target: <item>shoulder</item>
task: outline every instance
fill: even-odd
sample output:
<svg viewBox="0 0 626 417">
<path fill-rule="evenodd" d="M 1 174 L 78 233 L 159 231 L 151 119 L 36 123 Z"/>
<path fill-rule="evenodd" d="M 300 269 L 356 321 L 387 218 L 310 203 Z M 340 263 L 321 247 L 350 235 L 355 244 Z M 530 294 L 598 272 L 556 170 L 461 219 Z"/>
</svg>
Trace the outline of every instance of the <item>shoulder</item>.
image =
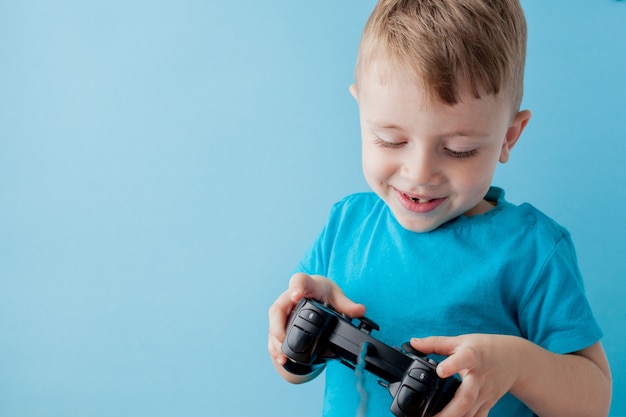
<svg viewBox="0 0 626 417">
<path fill-rule="evenodd" d="M 526 202 L 516 205 L 504 199 L 504 191 L 496 189 L 499 193 L 497 200 L 497 204 L 493 218 L 495 226 L 514 235 L 519 234 L 530 239 L 546 239 L 555 243 L 570 236 L 568 230 L 552 218 L 530 203 Z"/>
<path fill-rule="evenodd" d="M 554 247 L 564 240 L 571 240 L 570 232 L 563 226 L 553 219 L 529 203 L 525 203 L 516 207 L 516 209 L 512 210 L 511 217 L 516 220 L 521 232 L 525 235 L 526 239 L 537 242 L 544 242 L 550 247 Z"/>
</svg>

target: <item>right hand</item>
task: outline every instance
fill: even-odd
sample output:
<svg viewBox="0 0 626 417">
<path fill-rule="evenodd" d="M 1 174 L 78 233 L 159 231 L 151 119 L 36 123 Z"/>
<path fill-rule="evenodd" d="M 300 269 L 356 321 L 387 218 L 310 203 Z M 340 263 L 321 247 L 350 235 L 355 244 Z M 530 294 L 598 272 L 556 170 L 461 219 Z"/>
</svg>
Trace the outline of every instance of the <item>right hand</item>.
<svg viewBox="0 0 626 417">
<path fill-rule="evenodd" d="M 285 378 L 289 378 L 282 367 L 288 359 L 282 352 L 281 347 L 285 337 L 287 320 L 295 305 L 303 298 L 310 298 L 330 304 L 337 312 L 345 314 L 350 317 L 362 317 L 365 313 L 365 306 L 355 303 L 346 297 L 342 290 L 330 279 L 316 275 L 311 276 L 303 273 L 296 273 L 291 277 L 288 289 L 279 296 L 271 306 L 269 310 L 269 330 L 268 351 L 274 362 L 276 368 Z"/>
</svg>

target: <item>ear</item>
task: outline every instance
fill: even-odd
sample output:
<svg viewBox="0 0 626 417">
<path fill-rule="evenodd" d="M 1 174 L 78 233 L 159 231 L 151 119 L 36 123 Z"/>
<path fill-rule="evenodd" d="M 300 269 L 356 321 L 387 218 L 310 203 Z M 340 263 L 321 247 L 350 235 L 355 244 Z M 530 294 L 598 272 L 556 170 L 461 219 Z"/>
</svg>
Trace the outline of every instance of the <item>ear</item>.
<svg viewBox="0 0 626 417">
<path fill-rule="evenodd" d="M 501 149 L 501 153 L 498 161 L 505 164 L 509 159 L 511 149 L 514 147 L 528 123 L 532 115 L 532 113 L 528 110 L 524 110 L 519 112 L 518 112 L 513 121 L 507 130 L 504 142 Z"/>
<path fill-rule="evenodd" d="M 350 85 L 349 88 L 350 93 L 358 103 L 358 97 L 356 85 L 354 83 Z"/>
</svg>

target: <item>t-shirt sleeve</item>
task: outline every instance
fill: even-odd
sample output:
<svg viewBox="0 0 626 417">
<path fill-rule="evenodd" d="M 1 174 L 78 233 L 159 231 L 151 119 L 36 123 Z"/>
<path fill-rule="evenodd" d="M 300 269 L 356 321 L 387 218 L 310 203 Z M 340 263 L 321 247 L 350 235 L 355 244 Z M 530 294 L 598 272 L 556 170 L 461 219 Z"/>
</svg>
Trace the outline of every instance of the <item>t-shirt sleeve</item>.
<svg viewBox="0 0 626 417">
<path fill-rule="evenodd" d="M 293 272 L 303 272 L 312 275 L 318 275 L 327 276 L 328 273 L 329 263 L 334 243 L 334 239 L 337 232 L 338 225 L 341 221 L 342 211 L 342 207 L 345 201 L 343 200 L 334 205 L 331 209 L 327 222 L 313 243 L 305 253 Z"/>
<path fill-rule="evenodd" d="M 326 227 L 325 227 L 314 242 L 305 253 L 297 265 L 293 272 L 302 272 L 311 275 L 319 275 L 326 276 L 327 267 L 327 263 L 324 256 L 325 251 L 324 246 Z"/>
<path fill-rule="evenodd" d="M 553 352 L 562 354 L 571 353 L 586 348 L 601 339 L 602 332 L 594 317 L 585 293 L 582 277 L 579 269 L 574 247 L 569 234 L 565 233 L 557 240 L 553 249 L 546 259 L 535 280 L 522 302 L 519 314 L 520 328 L 527 338 L 537 344 Z"/>
</svg>

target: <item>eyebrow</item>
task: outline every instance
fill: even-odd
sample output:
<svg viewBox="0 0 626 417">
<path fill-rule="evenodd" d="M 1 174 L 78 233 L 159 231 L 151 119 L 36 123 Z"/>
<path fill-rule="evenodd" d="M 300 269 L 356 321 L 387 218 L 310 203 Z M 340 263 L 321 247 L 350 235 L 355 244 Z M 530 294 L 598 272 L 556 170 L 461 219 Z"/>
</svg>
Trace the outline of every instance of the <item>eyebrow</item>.
<svg viewBox="0 0 626 417">
<path fill-rule="evenodd" d="M 476 132 L 469 130 L 458 130 L 438 135 L 442 138 L 447 138 L 460 137 L 472 139 L 483 139 L 489 137 L 489 134 L 485 134 L 480 132 Z M 379 126 L 375 124 L 370 123 L 370 129 L 389 130 L 404 131 L 403 127 L 393 124 L 388 124 Z"/>
<path fill-rule="evenodd" d="M 393 124 L 388 124 L 386 125 L 380 126 L 381 128 L 390 129 L 402 129 L 401 126 Z"/>
<path fill-rule="evenodd" d="M 478 132 L 468 131 L 458 130 L 460 131 L 456 131 L 442 135 L 442 137 L 465 137 L 475 139 L 479 139 L 488 137 L 489 135 Z"/>
</svg>

